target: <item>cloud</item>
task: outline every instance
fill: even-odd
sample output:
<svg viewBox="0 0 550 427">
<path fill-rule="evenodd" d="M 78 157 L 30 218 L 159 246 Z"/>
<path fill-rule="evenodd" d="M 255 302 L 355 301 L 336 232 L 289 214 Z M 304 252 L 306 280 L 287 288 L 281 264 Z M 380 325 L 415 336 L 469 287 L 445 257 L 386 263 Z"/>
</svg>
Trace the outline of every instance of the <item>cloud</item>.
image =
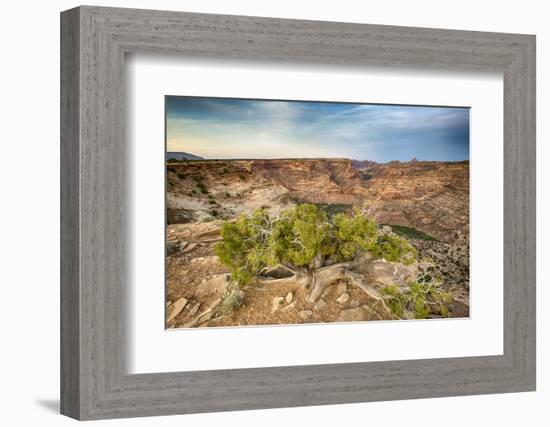
<svg viewBox="0 0 550 427">
<path fill-rule="evenodd" d="M 348 157 L 381 161 L 398 160 L 407 160 L 413 157 L 429 160 L 460 160 L 468 158 L 469 146 L 469 109 L 462 108 L 386 105 L 289 101 L 273 101 L 211 98 L 167 97 L 167 147 L 171 151 L 187 151 L 207 157 L 224 158 L 236 157 L 242 158 L 311 157 L 329 156 L 334 157 Z"/>
</svg>

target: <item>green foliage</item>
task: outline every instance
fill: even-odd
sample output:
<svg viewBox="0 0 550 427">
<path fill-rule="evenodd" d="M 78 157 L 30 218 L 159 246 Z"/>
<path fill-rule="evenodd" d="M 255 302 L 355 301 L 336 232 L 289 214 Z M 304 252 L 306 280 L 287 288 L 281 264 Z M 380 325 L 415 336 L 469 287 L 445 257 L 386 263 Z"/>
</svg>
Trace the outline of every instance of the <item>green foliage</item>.
<svg viewBox="0 0 550 427">
<path fill-rule="evenodd" d="M 220 309 L 219 310 L 220 314 L 224 315 L 228 315 L 232 313 L 240 308 L 243 302 L 244 298 L 244 292 L 236 289 L 229 292 L 223 299 L 220 305 Z"/>
<path fill-rule="evenodd" d="M 392 262 L 401 262 L 407 265 L 412 264 L 417 258 L 417 253 L 416 249 L 401 237 L 389 235 L 383 235 L 378 237 L 376 243 L 371 246 L 370 250 L 375 258 L 383 258 L 387 261 Z"/>
<path fill-rule="evenodd" d="M 223 173 L 228 173 L 229 171 L 227 167 L 225 167 L 222 169 Z"/>
<path fill-rule="evenodd" d="M 331 217 L 322 209 L 312 204 L 301 204 L 283 211 L 278 217 L 271 218 L 265 208 L 258 209 L 250 215 L 242 215 L 233 223 L 227 222 L 223 224 L 221 232 L 222 241 L 217 244 L 215 250 L 222 263 L 229 267 L 233 278 L 240 286 L 249 283 L 263 267 L 284 264 L 302 268 L 315 269 L 323 266 L 326 258 L 333 256 L 342 261 L 353 260 L 361 251 L 370 251 L 379 257 L 383 257 L 390 261 L 400 261 L 410 264 L 416 259 L 416 251 L 403 239 L 390 236 L 377 236 L 377 227 L 375 221 L 365 216 L 357 209 L 350 213 L 339 213 Z"/>
<path fill-rule="evenodd" d="M 407 299 L 401 291 L 399 287 L 395 285 L 389 285 L 381 289 L 381 293 L 386 301 L 386 303 L 392 312 L 398 317 L 402 317 L 406 309 L 407 303 Z"/>
<path fill-rule="evenodd" d="M 209 204 L 213 205 L 217 205 L 217 202 L 213 199 L 209 199 Z"/>
<path fill-rule="evenodd" d="M 271 227 L 269 216 L 263 210 L 258 210 L 249 216 L 242 214 L 234 223 L 228 222 L 223 223 L 221 231 L 222 241 L 215 245 L 215 252 L 222 263 L 230 268 L 231 273 L 233 280 L 242 286 L 247 284 L 264 266 L 277 264 L 272 254 L 272 240 L 269 234 Z"/>
<path fill-rule="evenodd" d="M 332 249 L 330 245 L 331 237 L 331 225 L 326 214 L 314 205 L 310 204 L 303 204 L 287 210 L 282 213 L 279 219 L 275 224 L 273 231 L 273 250 L 278 260 L 283 263 L 287 263 L 299 267 L 312 265 L 316 258 L 321 258 L 332 253 Z"/>
<path fill-rule="evenodd" d="M 241 180 L 246 180 L 246 179 L 245 175 L 241 174 L 238 175 Z"/>
<path fill-rule="evenodd" d="M 438 315 L 446 317 L 450 314 L 446 305 L 452 302 L 452 296 L 441 288 L 441 281 L 422 272 L 415 282 L 409 283 L 407 288 L 402 289 L 395 285 L 390 285 L 382 288 L 381 292 L 390 310 L 398 317 L 402 317 L 406 310 L 414 313 L 415 319 L 424 319 L 432 315 Z"/>
<path fill-rule="evenodd" d="M 339 260 L 344 261 L 353 259 L 361 251 L 370 250 L 376 242 L 377 236 L 377 229 L 375 221 L 365 216 L 356 208 L 351 216 L 343 213 L 336 214 L 333 219 L 334 229 L 334 234 L 333 243 L 336 250 L 336 254 Z"/>
</svg>

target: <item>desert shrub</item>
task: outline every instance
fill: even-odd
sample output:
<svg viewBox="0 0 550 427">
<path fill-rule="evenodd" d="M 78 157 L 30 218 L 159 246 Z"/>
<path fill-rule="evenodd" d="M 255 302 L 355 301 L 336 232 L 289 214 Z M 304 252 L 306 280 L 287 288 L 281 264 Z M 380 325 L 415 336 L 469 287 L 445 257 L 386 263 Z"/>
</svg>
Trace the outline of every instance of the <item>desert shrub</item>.
<svg viewBox="0 0 550 427">
<path fill-rule="evenodd" d="M 310 204 L 302 204 L 290 209 L 283 211 L 275 225 L 273 231 L 273 250 L 278 260 L 283 263 L 288 263 L 297 267 L 308 266 L 314 267 L 314 263 L 319 263 L 322 258 L 333 253 L 333 249 L 331 245 L 331 225 L 326 214 L 314 205 Z"/>
<path fill-rule="evenodd" d="M 222 169 L 223 173 L 228 173 L 229 171 L 227 167 L 225 167 Z"/>
<path fill-rule="evenodd" d="M 392 312 L 394 314 L 398 317 L 402 317 L 406 309 L 407 303 L 407 299 L 404 295 L 401 290 L 398 286 L 393 284 L 394 285 L 388 285 L 381 289 L 382 296 L 383 296 L 388 306 Z"/>
<path fill-rule="evenodd" d="M 216 210 L 212 210 L 209 212 L 213 217 L 217 217 L 219 216 L 219 212 Z"/>
<path fill-rule="evenodd" d="M 412 264 L 417 258 L 417 252 L 415 248 L 403 238 L 391 235 L 382 235 L 377 238 L 376 243 L 373 244 L 369 250 L 375 258 L 383 258 L 388 261 L 393 262 L 402 262 L 407 265 Z"/>
<path fill-rule="evenodd" d="M 336 248 L 336 254 L 338 259 L 344 261 L 353 259 L 361 251 L 371 250 L 376 243 L 377 239 L 377 227 L 375 221 L 362 214 L 359 209 L 355 209 L 351 215 L 340 213 L 336 214 L 333 219 L 334 227 L 334 244 Z"/>
<path fill-rule="evenodd" d="M 183 173 L 177 173 L 178 178 L 181 179 L 186 179 L 187 175 Z"/>
<path fill-rule="evenodd" d="M 340 213 L 331 217 L 323 210 L 312 204 L 301 204 L 281 212 L 278 217 L 271 218 L 266 209 L 261 208 L 248 215 L 242 215 L 233 223 L 225 222 L 221 229 L 222 240 L 215 247 L 216 253 L 222 263 L 229 267 L 234 280 L 241 285 L 247 284 L 262 268 L 280 263 L 300 268 L 315 269 L 323 266 L 327 257 L 335 256 L 341 261 L 353 260 L 361 251 L 371 251 L 375 256 L 411 264 L 416 257 L 416 251 L 405 241 L 399 238 L 380 241 L 381 237 L 377 235 L 377 227 L 375 221 L 365 216 L 358 210 L 348 213 Z"/>
<path fill-rule="evenodd" d="M 211 199 L 209 199 L 209 204 L 214 205 L 218 204 L 217 203 L 215 200 Z"/>
<path fill-rule="evenodd" d="M 225 192 L 225 198 L 231 198 L 231 195 L 227 192 Z"/>
<path fill-rule="evenodd" d="M 251 215 L 246 215 L 242 214 L 234 223 L 226 222 L 222 225 L 221 232 L 222 241 L 215 245 L 215 253 L 223 264 L 229 267 L 233 280 L 240 285 L 246 285 L 264 267 L 268 264 L 274 264 L 274 260 L 272 257 L 271 239 L 266 230 L 270 230 L 270 218 L 263 210 L 257 210 Z"/>
<path fill-rule="evenodd" d="M 204 177 L 200 175 L 196 175 L 192 176 L 192 179 L 198 183 L 201 183 L 204 179 Z"/>
<path fill-rule="evenodd" d="M 239 176 L 239 179 L 243 180 L 247 180 L 246 179 L 245 175 L 241 174 L 237 175 Z"/>
<path fill-rule="evenodd" d="M 415 319 L 424 319 L 431 315 L 438 315 L 446 317 L 450 314 L 446 305 L 452 302 L 452 296 L 441 288 L 441 280 L 421 272 L 414 282 L 409 283 L 407 288 L 402 289 L 395 285 L 390 285 L 382 288 L 381 292 L 390 310 L 398 317 L 402 317 L 405 311 L 413 312 Z"/>
<path fill-rule="evenodd" d="M 220 311 L 219 309 L 220 314 L 224 315 L 228 315 L 232 313 L 240 308 L 243 302 L 244 298 L 244 292 L 238 289 L 235 289 L 226 294 L 223 299 L 220 305 Z"/>
</svg>

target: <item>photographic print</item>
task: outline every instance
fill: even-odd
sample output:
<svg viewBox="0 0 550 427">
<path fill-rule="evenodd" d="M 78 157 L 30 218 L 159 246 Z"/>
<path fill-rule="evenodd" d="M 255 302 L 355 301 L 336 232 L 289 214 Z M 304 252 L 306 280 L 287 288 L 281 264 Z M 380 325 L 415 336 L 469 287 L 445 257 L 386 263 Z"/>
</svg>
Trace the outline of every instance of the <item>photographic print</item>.
<svg viewBox="0 0 550 427">
<path fill-rule="evenodd" d="M 220 327 L 449 318 L 469 317 L 469 177 L 470 109 L 463 106 L 428 106 L 176 96 L 165 96 L 166 144 L 166 328 Z"/>
</svg>

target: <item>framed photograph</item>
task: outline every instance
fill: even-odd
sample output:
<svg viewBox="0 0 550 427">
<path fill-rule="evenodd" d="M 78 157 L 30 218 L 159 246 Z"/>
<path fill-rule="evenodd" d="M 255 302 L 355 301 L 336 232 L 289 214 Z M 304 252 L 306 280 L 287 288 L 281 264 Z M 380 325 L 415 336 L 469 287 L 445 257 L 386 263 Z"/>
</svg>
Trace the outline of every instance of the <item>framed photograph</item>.
<svg viewBox="0 0 550 427">
<path fill-rule="evenodd" d="M 166 321 L 169 328 L 239 326 L 354 321 L 469 317 L 469 108 L 253 99 L 166 96 L 166 126 L 167 309 Z"/>
<path fill-rule="evenodd" d="M 61 412 L 79 420 L 329 404 L 535 390 L 535 36 L 526 35 L 367 25 L 83 6 L 61 14 L 61 197 Z"/>
</svg>

